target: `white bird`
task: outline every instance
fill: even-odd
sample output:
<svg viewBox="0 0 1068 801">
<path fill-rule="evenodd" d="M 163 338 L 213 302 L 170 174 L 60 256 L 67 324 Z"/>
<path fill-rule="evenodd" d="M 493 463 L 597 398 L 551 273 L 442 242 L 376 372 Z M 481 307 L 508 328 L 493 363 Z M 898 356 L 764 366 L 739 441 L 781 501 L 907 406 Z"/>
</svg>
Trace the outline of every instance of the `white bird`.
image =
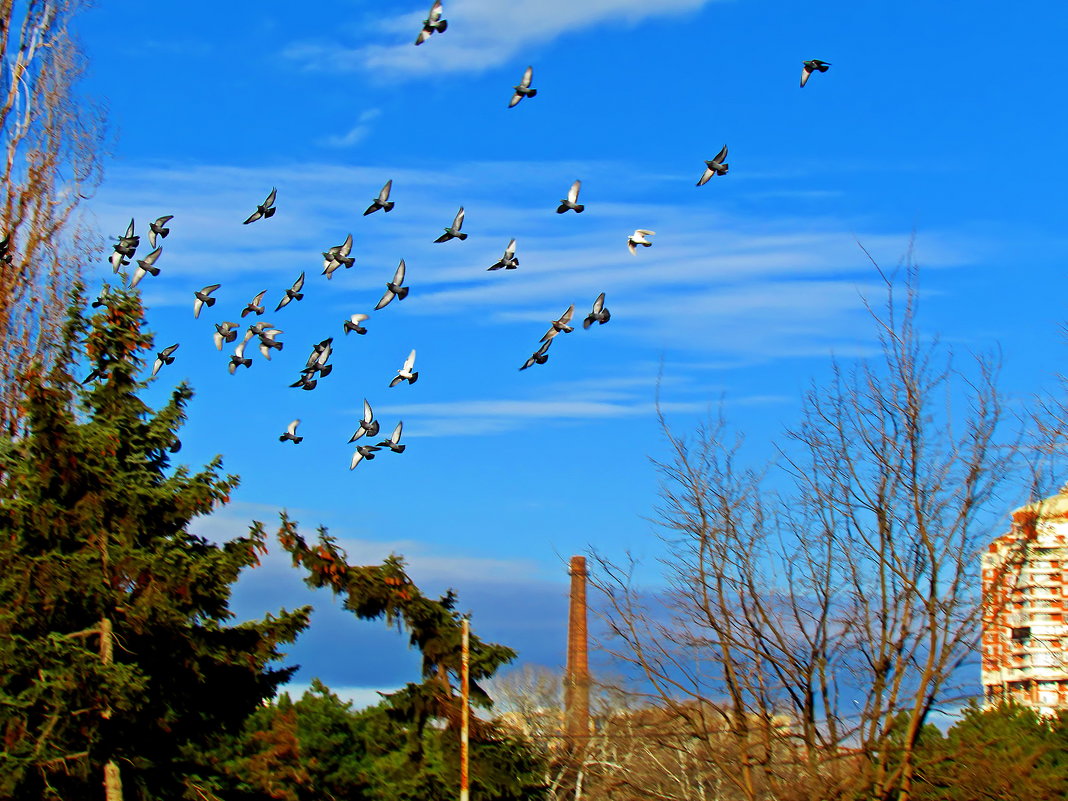
<svg viewBox="0 0 1068 801">
<path fill-rule="evenodd" d="M 447 20 L 442 19 L 443 8 L 440 0 L 435 0 L 428 14 L 428 18 L 423 21 L 423 27 L 415 41 L 415 45 L 420 45 L 426 41 L 434 32 L 443 33 L 447 30 Z"/>
<path fill-rule="evenodd" d="M 224 342 L 228 343 L 234 341 L 237 335 L 236 329 L 239 324 L 225 321 L 220 324 L 215 324 L 216 331 L 213 337 L 217 350 L 221 351 Z"/>
<path fill-rule="evenodd" d="M 362 215 L 366 216 L 380 209 L 387 213 L 394 208 L 395 202 L 389 200 L 391 190 L 392 180 L 390 178 L 382 188 L 376 198 Z"/>
<path fill-rule="evenodd" d="M 393 452 L 402 453 L 407 446 L 399 444 L 403 428 L 403 420 L 396 425 L 390 436 L 386 439 L 377 444 L 380 446 L 389 447 Z"/>
<path fill-rule="evenodd" d="M 396 297 L 400 300 L 406 298 L 409 292 L 409 288 L 402 285 L 405 279 L 406 267 L 404 260 L 401 259 L 391 282 L 387 282 L 386 287 L 386 291 L 374 309 L 379 310 L 383 308 L 387 305 Z"/>
<path fill-rule="evenodd" d="M 628 248 L 632 255 L 636 254 L 636 246 L 650 247 L 653 244 L 644 237 L 655 235 L 655 232 L 647 229 L 637 229 L 628 237 L 627 244 Z"/>
<path fill-rule="evenodd" d="M 137 285 L 145 275 L 150 273 L 154 276 L 158 276 L 160 269 L 154 266 L 162 250 L 161 245 L 152 251 L 142 260 L 137 261 L 137 268 L 134 272 L 133 278 L 130 284 L 131 289 L 137 286 Z"/>
<path fill-rule="evenodd" d="M 216 299 L 210 296 L 215 291 L 220 288 L 221 284 L 213 284 L 205 287 L 198 291 L 193 292 L 195 296 L 194 307 L 194 317 L 198 319 L 204 305 L 211 307 L 215 305 Z"/>
<path fill-rule="evenodd" d="M 610 312 L 604 305 L 605 297 L 605 293 L 603 292 L 598 295 L 593 304 L 591 312 L 583 322 L 583 328 L 587 329 L 595 322 L 602 324 L 607 323 L 611 318 Z"/>
<path fill-rule="evenodd" d="M 560 204 L 555 212 L 562 214 L 569 210 L 573 210 L 577 213 L 581 213 L 585 207 L 577 202 L 581 186 L 581 180 L 575 180 L 568 191 L 567 198 L 560 200 Z"/>
<path fill-rule="evenodd" d="M 169 365 L 176 359 L 172 355 L 178 348 L 180 344 L 174 344 L 157 353 L 157 357 L 154 363 L 151 376 L 155 376 L 164 364 Z"/>
<path fill-rule="evenodd" d="M 520 83 L 514 87 L 514 93 L 509 103 L 509 108 L 515 107 L 524 97 L 534 97 L 537 93 L 537 89 L 530 88 L 532 77 L 532 66 L 528 66 L 524 73 Z"/>
<path fill-rule="evenodd" d="M 344 324 L 344 330 L 346 335 L 354 330 L 357 334 L 363 335 L 367 333 L 367 328 L 359 324 L 369 319 L 369 315 L 365 314 L 353 314 Z"/>
<path fill-rule="evenodd" d="M 547 342 L 551 340 L 560 333 L 569 333 L 574 330 L 569 324 L 574 312 L 574 304 L 571 304 L 559 318 L 551 322 L 551 327 L 541 339 L 542 342 Z"/>
<path fill-rule="evenodd" d="M 296 435 L 296 430 L 300 423 L 300 418 L 293 420 L 288 426 L 285 433 L 279 436 L 279 442 L 291 441 L 295 444 L 299 444 L 304 438 Z"/>
<path fill-rule="evenodd" d="M 407 381 L 413 385 L 418 379 L 419 374 L 418 371 L 413 371 L 416 355 L 415 349 L 413 349 L 404 362 L 402 368 L 397 371 L 397 376 L 392 379 L 389 385 L 392 388 L 403 381 Z"/>
</svg>

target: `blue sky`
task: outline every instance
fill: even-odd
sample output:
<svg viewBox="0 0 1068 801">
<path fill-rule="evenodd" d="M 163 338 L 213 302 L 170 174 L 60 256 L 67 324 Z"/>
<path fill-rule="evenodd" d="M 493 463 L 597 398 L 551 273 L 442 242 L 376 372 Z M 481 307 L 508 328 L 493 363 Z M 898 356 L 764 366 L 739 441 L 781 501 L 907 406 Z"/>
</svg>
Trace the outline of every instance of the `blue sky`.
<svg viewBox="0 0 1068 801">
<path fill-rule="evenodd" d="M 674 427 L 687 430 L 721 401 L 759 454 L 796 415 L 800 391 L 826 374 L 829 356 L 860 357 L 873 347 L 863 297 L 878 297 L 877 280 L 857 241 L 886 266 L 898 263 L 913 233 L 924 293 L 923 326 L 963 353 L 1001 348 L 1007 389 L 1020 404 L 1054 381 L 1066 314 L 1057 289 L 1066 260 L 1065 111 L 1059 74 L 1068 10 L 977 2 L 825 2 L 801 5 L 767 0 L 449 0 L 447 32 L 413 47 L 428 2 L 238 3 L 187 2 L 171 14 L 113 0 L 83 14 L 78 27 L 90 60 L 85 92 L 107 103 L 115 137 L 105 182 L 88 207 L 104 237 L 173 213 L 158 276 L 141 283 L 157 345 L 182 344 L 149 393 L 157 403 L 183 378 L 196 389 L 181 457 L 196 466 L 218 453 L 243 482 L 231 505 L 200 526 L 205 535 L 227 537 L 285 508 L 310 531 L 325 524 L 360 561 L 404 553 L 418 583 L 433 592 L 456 587 L 480 634 L 518 648 L 521 661 L 563 664 L 567 556 L 589 548 L 656 559 L 653 458 L 663 452 L 652 409 L 660 373 L 662 404 Z M 336 688 L 390 688 L 416 677 L 418 662 L 393 632 L 352 620 L 301 587 L 298 575 L 276 558 L 242 580 L 235 607 L 242 615 L 312 601 L 320 611 L 292 654 L 304 682 L 317 675 Z M 213 322 L 231 319 L 262 288 L 271 307 L 302 270 L 307 298 L 261 318 L 284 330 L 285 350 L 231 377 L 212 343 Z M 387 432 L 402 418 L 408 450 L 348 469 L 351 436 L 366 396 Z M 580 318 L 604 290 L 612 323 L 558 337 L 547 364 L 518 372 L 551 321 L 573 302 Z M 401 257 L 407 262 L 410 297 L 372 314 L 366 337 L 341 334 L 351 313 L 371 311 Z M 334 370 L 313 393 L 289 388 L 314 342 L 335 336 Z M 350 233 L 356 265 L 325 280 L 320 253 Z M 731 172 L 696 189 L 704 165 L 726 142 Z M 539 95 L 508 109 L 511 88 L 530 64 Z M 387 178 L 393 180 L 394 212 L 360 216 Z M 412 347 L 417 350 L 418 384 L 386 387 Z M 582 178 L 583 215 L 553 213 L 574 179 Z M 432 243 L 463 204 L 467 242 Z M 219 282 L 218 304 L 193 320 L 192 291 Z M 273 186 L 279 190 L 275 218 L 240 225 Z M 637 227 L 657 231 L 652 247 L 630 256 L 625 237 Z M 487 273 L 513 236 L 520 269 Z M 810 57 L 833 63 L 799 90 L 800 62 Z M 298 416 L 305 441 L 295 447 L 276 438 Z M 111 275 L 104 251 L 93 268 L 96 280 Z"/>
</svg>

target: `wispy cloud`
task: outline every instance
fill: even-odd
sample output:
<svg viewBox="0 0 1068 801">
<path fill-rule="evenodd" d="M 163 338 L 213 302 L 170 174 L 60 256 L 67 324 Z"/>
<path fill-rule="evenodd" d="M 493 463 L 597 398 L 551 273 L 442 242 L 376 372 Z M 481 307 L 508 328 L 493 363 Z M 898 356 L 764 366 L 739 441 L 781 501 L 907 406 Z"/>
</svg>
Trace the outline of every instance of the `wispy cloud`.
<svg viewBox="0 0 1068 801">
<path fill-rule="evenodd" d="M 284 56 L 311 70 L 342 72 L 365 70 L 387 79 L 450 72 L 481 71 L 503 63 L 517 53 L 549 42 L 564 34 L 599 25 L 636 25 L 650 18 L 693 12 L 712 4 L 711 0 L 586 0 L 508 0 L 450 0 L 446 5 L 447 33 L 435 36 L 420 48 L 412 46 L 426 14 L 426 8 L 367 23 L 383 40 L 352 48 L 339 47 L 336 42 L 318 41 L 295 42 L 285 49 Z"/>
<path fill-rule="evenodd" d="M 323 144 L 333 147 L 351 147 L 363 141 L 371 131 L 371 127 L 369 123 L 379 117 L 381 113 L 380 109 L 374 108 L 363 111 L 359 116 L 356 124 L 344 134 L 329 136 L 322 140 Z"/>
</svg>

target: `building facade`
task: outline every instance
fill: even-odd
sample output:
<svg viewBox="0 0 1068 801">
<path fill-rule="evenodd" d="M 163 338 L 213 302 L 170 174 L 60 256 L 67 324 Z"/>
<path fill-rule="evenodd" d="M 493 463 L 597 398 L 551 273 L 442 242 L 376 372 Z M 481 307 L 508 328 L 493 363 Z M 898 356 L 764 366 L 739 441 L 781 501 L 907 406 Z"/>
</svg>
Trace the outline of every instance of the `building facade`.
<svg viewBox="0 0 1068 801">
<path fill-rule="evenodd" d="M 1068 611 L 1068 489 L 1067 485 L 1058 494 L 1013 511 L 1011 530 L 991 543 L 981 559 L 983 600 L 981 677 L 987 706 L 1009 699 L 1047 715 L 1068 707 L 1068 629 L 1065 624 Z"/>
</svg>

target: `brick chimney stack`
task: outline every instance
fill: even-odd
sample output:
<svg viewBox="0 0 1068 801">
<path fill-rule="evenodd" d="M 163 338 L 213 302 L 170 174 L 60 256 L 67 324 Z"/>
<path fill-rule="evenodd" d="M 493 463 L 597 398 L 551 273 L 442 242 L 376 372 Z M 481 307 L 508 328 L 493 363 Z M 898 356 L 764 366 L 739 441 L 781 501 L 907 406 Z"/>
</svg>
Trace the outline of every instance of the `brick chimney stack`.
<svg viewBox="0 0 1068 801">
<path fill-rule="evenodd" d="M 567 660 L 565 680 L 565 723 L 568 736 L 572 738 L 573 745 L 583 746 L 589 734 L 589 701 L 590 679 L 588 661 L 588 646 L 586 584 L 587 574 L 585 557 L 572 555 L 570 562 L 571 591 L 570 596 Z"/>
</svg>

